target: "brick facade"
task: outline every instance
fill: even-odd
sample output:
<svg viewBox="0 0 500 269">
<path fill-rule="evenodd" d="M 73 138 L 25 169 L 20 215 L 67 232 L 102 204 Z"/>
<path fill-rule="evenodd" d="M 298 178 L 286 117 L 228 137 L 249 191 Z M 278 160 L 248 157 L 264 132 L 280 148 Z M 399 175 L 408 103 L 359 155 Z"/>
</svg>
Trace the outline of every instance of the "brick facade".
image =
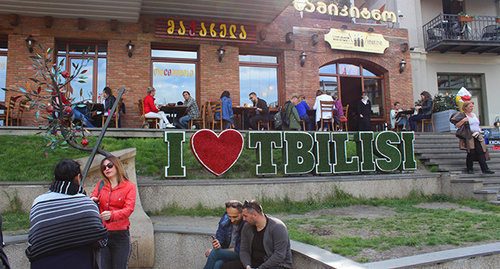
<svg viewBox="0 0 500 269">
<path fill-rule="evenodd" d="M 31 34 L 36 41 L 46 47 L 53 46 L 58 41 L 79 41 L 84 42 L 97 41 L 107 43 L 107 85 L 114 90 L 124 87 L 126 91 L 124 98 L 128 113 L 122 119 L 122 127 L 140 127 L 140 115 L 137 105 L 138 100 L 145 96 L 147 87 L 151 85 L 151 47 L 182 47 L 186 46 L 197 48 L 198 52 L 196 99 L 198 103 L 218 99 L 223 90 L 229 90 L 235 106 L 240 103 L 239 88 L 239 63 L 238 56 L 240 52 L 279 56 L 279 71 L 280 105 L 290 99 L 292 95 L 299 93 L 305 94 L 308 103 L 312 107 L 319 80 L 318 71 L 321 66 L 337 61 L 362 63 L 381 71 L 384 77 L 383 89 L 384 95 L 385 117 L 387 118 L 393 102 L 398 101 L 405 107 L 413 106 L 413 95 L 410 58 L 409 52 L 402 52 L 401 43 L 408 43 L 408 34 L 406 30 L 378 25 L 365 25 L 325 20 L 300 18 L 299 14 L 290 6 L 269 25 L 257 25 L 257 31 L 266 31 L 266 38 L 253 44 L 235 43 L 228 41 L 206 41 L 183 39 L 155 38 L 154 29 L 154 17 L 142 17 L 137 24 L 119 22 L 117 31 L 112 31 L 110 21 L 86 21 L 85 30 L 78 30 L 78 19 L 55 19 L 52 28 L 46 28 L 42 18 L 22 17 L 18 26 L 10 26 L 6 15 L 0 15 L 0 38 L 8 39 L 7 88 L 25 87 L 29 77 L 33 75 L 33 71 L 29 70 L 30 62 L 27 58 L 31 55 L 26 48 L 25 39 Z M 346 23 L 349 30 L 366 31 L 371 27 L 375 33 L 382 34 L 390 43 L 384 54 L 377 54 L 332 50 L 319 34 L 319 44 L 313 45 L 311 39 L 313 33 L 327 31 L 331 28 L 339 28 Z M 136 47 L 131 58 L 126 54 L 125 45 L 130 39 Z M 303 50 L 308 55 L 306 64 L 301 68 L 299 56 Z M 222 45 L 226 51 L 221 63 L 218 60 L 217 49 Z M 405 72 L 399 73 L 399 63 L 403 58 L 408 64 Z M 34 126 L 34 112 L 30 112 L 25 124 Z M 293 32 L 293 42 L 287 43 L 285 37 L 288 32 Z M 41 51 L 36 45 L 34 53 Z"/>
</svg>

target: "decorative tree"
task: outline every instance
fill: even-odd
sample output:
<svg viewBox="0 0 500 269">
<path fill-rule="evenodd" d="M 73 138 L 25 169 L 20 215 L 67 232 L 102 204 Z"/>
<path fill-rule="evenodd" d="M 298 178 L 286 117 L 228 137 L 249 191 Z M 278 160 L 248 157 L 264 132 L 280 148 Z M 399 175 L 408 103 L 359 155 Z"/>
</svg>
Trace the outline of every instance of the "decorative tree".
<svg viewBox="0 0 500 269">
<path fill-rule="evenodd" d="M 71 82 L 76 79 L 78 83 L 84 83 L 87 78 L 84 74 L 88 71 L 85 68 L 89 62 L 89 58 L 85 56 L 89 55 L 89 49 L 82 52 L 82 60 L 80 64 L 72 63 L 72 72 L 63 69 L 65 58 L 58 63 L 53 58 L 52 48 L 45 49 L 39 44 L 40 49 L 44 53 L 38 53 L 34 56 L 29 56 L 32 66 L 28 68 L 35 71 L 34 77 L 28 78 L 32 81 L 27 83 L 26 89 L 19 87 L 19 89 L 2 89 L 6 91 L 19 93 L 27 99 L 24 101 L 30 103 L 30 109 L 36 110 L 35 116 L 38 121 L 41 117 L 43 123 L 39 125 L 43 131 L 38 134 L 45 133 L 44 137 L 47 142 L 45 149 L 46 155 L 48 155 L 48 150 L 53 149 L 58 146 L 65 148 L 69 145 L 76 149 L 86 151 L 93 151 L 93 147 L 88 147 L 89 141 L 86 137 L 86 133 L 90 133 L 83 127 L 83 122 L 75 123 L 75 117 L 72 112 L 77 107 L 84 107 L 87 100 L 76 102 L 72 99 L 67 100 L 64 95 L 67 93 L 67 89 Z M 108 152 L 102 149 L 97 149 L 97 152 L 108 157 Z"/>
</svg>

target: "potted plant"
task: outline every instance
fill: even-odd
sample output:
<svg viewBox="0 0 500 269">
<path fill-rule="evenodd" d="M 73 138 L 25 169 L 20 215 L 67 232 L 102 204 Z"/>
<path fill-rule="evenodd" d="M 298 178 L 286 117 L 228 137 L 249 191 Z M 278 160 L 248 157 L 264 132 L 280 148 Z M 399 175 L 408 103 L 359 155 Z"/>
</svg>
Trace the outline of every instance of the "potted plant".
<svg viewBox="0 0 500 269">
<path fill-rule="evenodd" d="M 472 22 L 474 20 L 474 16 L 472 15 L 461 13 L 458 14 L 459 17 L 459 21 L 462 22 Z"/>
<path fill-rule="evenodd" d="M 500 23 L 500 16 L 497 16 L 496 19 L 496 23 Z"/>
<path fill-rule="evenodd" d="M 456 102 L 456 95 L 452 94 L 436 94 L 433 99 L 434 107 L 433 114 L 434 128 L 435 132 L 449 132 L 457 130 L 454 125 L 450 123 L 449 118 L 455 113 L 459 111 L 459 108 Z"/>
</svg>

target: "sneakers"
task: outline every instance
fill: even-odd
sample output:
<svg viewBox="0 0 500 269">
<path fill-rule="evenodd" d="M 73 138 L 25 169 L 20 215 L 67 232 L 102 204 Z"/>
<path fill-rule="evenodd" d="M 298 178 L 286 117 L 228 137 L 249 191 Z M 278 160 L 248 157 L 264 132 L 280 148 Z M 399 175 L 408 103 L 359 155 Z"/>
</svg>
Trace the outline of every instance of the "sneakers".
<svg viewBox="0 0 500 269">
<path fill-rule="evenodd" d="M 166 128 L 177 128 L 172 124 L 170 123 L 166 125 Z"/>
<path fill-rule="evenodd" d="M 484 169 L 483 174 L 494 174 L 495 172 L 489 169 L 485 170 Z"/>
<path fill-rule="evenodd" d="M 470 169 L 472 170 L 468 170 L 467 173 L 470 174 L 474 174 L 474 170 Z"/>
</svg>

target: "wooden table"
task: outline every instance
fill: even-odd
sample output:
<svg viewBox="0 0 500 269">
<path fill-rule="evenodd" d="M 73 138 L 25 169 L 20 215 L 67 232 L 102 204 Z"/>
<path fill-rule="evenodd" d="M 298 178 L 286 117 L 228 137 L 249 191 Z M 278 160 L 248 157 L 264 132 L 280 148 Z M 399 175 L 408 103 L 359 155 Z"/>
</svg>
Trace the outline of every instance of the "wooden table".
<svg viewBox="0 0 500 269">
<path fill-rule="evenodd" d="M 185 114 L 188 107 L 186 106 L 177 105 L 175 106 L 161 106 L 159 110 L 162 111 L 169 116 L 174 119 L 180 118 L 181 117 Z"/>
<path fill-rule="evenodd" d="M 103 112 L 104 110 L 104 104 L 100 103 L 86 103 L 87 107 L 88 110 L 92 112 L 95 111 L 99 111 Z"/>
<path fill-rule="evenodd" d="M 411 109 L 399 111 L 397 115 L 396 116 L 396 121 L 397 121 L 402 117 L 408 115 L 413 115 L 415 111 L 415 109 L 413 108 Z"/>
<path fill-rule="evenodd" d="M 244 123 L 245 125 L 245 119 L 256 110 L 256 107 L 250 107 L 236 106 L 234 107 L 233 108 L 233 113 L 234 115 L 238 115 L 239 119 L 239 126 L 237 126 L 237 129 L 241 129 L 239 130 L 245 129 Z"/>
</svg>

